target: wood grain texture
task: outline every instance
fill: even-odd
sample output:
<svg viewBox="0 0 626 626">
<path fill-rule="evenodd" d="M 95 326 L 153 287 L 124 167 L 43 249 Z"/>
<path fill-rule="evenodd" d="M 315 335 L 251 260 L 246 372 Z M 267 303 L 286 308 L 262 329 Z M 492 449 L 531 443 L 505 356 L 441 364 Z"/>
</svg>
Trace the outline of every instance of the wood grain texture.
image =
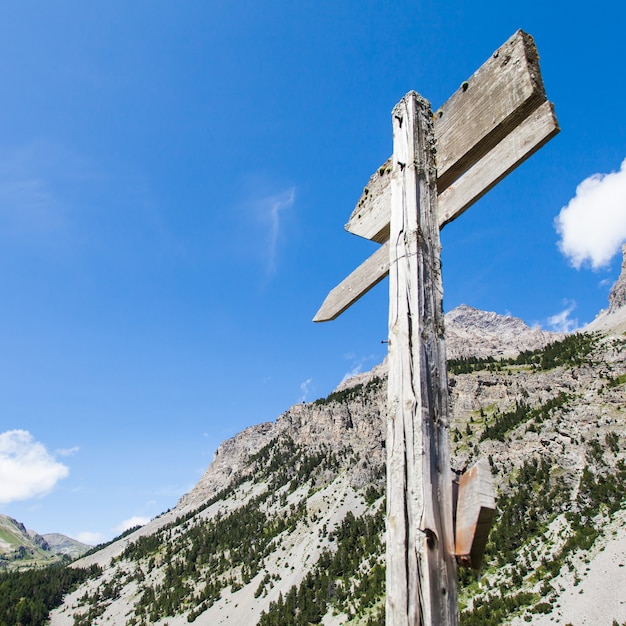
<svg viewBox="0 0 626 626">
<path fill-rule="evenodd" d="M 451 97 L 435 115 L 435 135 L 437 143 L 437 186 L 440 194 L 465 172 L 480 160 L 545 101 L 546 97 L 538 62 L 538 55 L 531 36 L 519 30 L 489 58 Z M 382 243 L 388 239 L 390 164 L 389 158 L 370 178 L 345 228 L 351 233 Z"/>
<path fill-rule="evenodd" d="M 436 114 L 435 127 L 438 154 L 437 159 L 438 185 L 440 192 L 466 171 L 474 163 L 487 153 L 523 119 L 545 101 L 546 97 L 539 67 L 537 51 L 532 37 L 520 30 L 499 48 L 452 96 Z"/>
<path fill-rule="evenodd" d="M 391 626 L 451 626 L 458 624 L 456 569 L 452 515 L 452 491 L 450 478 L 449 425 L 449 407 L 443 321 L 439 234 L 432 120 L 429 104 L 414 92 L 409 92 L 393 111 L 394 141 L 389 257 L 390 269 L 387 465 L 387 566 L 386 623 Z"/>
<path fill-rule="evenodd" d="M 560 131 L 551 102 L 546 101 L 465 173 L 439 195 L 438 221 L 441 228 L 458 217 L 504 178 L 545 144 Z"/>
</svg>

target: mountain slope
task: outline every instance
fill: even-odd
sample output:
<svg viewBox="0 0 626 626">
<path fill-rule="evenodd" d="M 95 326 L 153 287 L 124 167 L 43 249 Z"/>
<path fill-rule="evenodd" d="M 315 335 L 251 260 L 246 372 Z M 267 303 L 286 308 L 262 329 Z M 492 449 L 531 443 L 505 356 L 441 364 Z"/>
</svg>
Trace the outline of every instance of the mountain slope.
<svg viewBox="0 0 626 626">
<path fill-rule="evenodd" d="M 103 571 L 78 587 L 51 616 L 51 624 L 262 624 L 383 624 L 384 592 L 385 374 L 383 366 L 343 384 L 327 398 L 292 407 L 274 422 L 252 427 L 221 445 L 205 475 L 176 507 L 140 529 L 77 562 L 76 566 L 101 565 Z M 462 624 L 608 624 L 626 622 L 623 590 L 626 586 L 626 340 L 619 325 L 605 324 L 605 333 L 571 335 L 549 344 L 549 336 L 524 331 L 514 319 L 464 308 L 448 322 L 447 332 L 452 336 L 459 321 L 456 338 L 449 341 L 451 391 L 453 466 L 460 470 L 482 456 L 490 461 L 498 494 L 498 510 L 480 578 L 468 570 L 459 571 Z M 493 355 L 505 355 L 514 335 L 511 358 L 493 361 Z M 621 306 L 610 315 L 620 317 Z"/>
<path fill-rule="evenodd" d="M 54 613 L 52 624 L 74 624 L 77 616 L 102 613 L 94 622 L 182 624 L 193 618 L 197 624 L 255 624 L 280 610 L 279 603 L 312 572 L 317 579 L 323 574 L 314 567 L 322 559 L 326 565 L 342 539 L 353 540 L 344 524 L 349 513 L 357 520 L 371 519 L 370 527 L 381 529 L 384 476 L 384 380 L 377 378 L 315 404 L 294 406 L 270 426 L 251 428 L 223 445 L 206 475 L 175 510 L 78 564 L 100 563 L 105 569 L 101 578 L 88 583 L 66 599 L 65 607 Z M 494 529 L 481 591 L 470 575 L 463 597 L 476 616 L 466 612 L 465 623 L 485 623 L 479 601 L 493 603 L 492 591 L 512 595 L 519 609 L 559 610 L 554 575 L 571 565 L 579 578 L 585 581 L 584 560 L 574 558 L 577 544 L 565 545 L 592 521 L 593 538 L 600 540 L 599 530 L 616 524 L 611 515 L 623 506 L 623 493 L 605 495 L 606 484 L 623 485 L 624 390 L 626 350 L 623 340 L 596 338 L 564 365 L 544 371 L 525 365 L 509 365 L 502 371 L 481 370 L 452 376 L 454 465 L 461 468 L 479 456 L 491 459 L 500 493 L 500 521 Z M 350 550 L 357 560 L 326 583 L 335 589 L 313 616 L 325 615 L 324 624 L 353 622 L 375 614 L 383 597 L 380 576 L 383 553 L 380 532 L 369 550 Z M 618 607 L 612 607 L 612 619 L 626 620 Z M 546 568 L 541 577 L 535 576 L 540 567 Z M 229 475 L 220 485 L 219 476 Z"/>
<path fill-rule="evenodd" d="M 77 558 L 88 550 L 89 546 L 59 534 L 40 535 L 33 531 L 27 530 L 23 524 L 8 516 L 0 514 L 0 569 L 13 569 L 44 565 L 59 561 L 65 554 L 71 558 Z"/>
</svg>

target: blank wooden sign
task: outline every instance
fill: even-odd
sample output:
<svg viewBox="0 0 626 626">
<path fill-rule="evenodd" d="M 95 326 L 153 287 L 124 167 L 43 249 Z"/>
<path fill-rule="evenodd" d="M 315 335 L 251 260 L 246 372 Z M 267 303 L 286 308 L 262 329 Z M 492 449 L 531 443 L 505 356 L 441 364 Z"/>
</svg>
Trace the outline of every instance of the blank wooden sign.
<svg viewBox="0 0 626 626">
<path fill-rule="evenodd" d="M 484 459 L 480 459 L 476 464 L 459 477 L 456 521 L 455 552 L 459 565 L 479 570 L 482 561 L 489 533 L 495 513 L 495 495 L 492 476 L 488 462 Z"/>
</svg>

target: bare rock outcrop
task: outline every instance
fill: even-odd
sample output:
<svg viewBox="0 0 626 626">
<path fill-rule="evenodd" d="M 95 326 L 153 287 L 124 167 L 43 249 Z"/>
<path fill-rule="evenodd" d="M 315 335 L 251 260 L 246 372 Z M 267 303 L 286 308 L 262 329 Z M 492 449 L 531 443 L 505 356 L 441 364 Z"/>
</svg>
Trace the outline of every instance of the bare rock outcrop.
<svg viewBox="0 0 626 626">
<path fill-rule="evenodd" d="M 609 295 L 609 305 L 608 314 L 616 313 L 620 309 L 626 307 L 626 244 L 623 244 L 622 251 L 623 256 L 620 276 L 612 288 Z"/>
<path fill-rule="evenodd" d="M 564 334 L 545 331 L 538 327 L 531 328 L 521 319 L 508 315 L 502 315 L 473 308 L 466 305 L 461 305 L 447 313 L 445 317 L 447 358 L 452 359 L 473 356 L 481 358 L 491 357 L 498 358 L 507 358 L 514 357 L 522 351 L 541 349 L 549 343 L 562 339 Z"/>
<path fill-rule="evenodd" d="M 620 335 L 626 332 L 626 243 L 622 248 L 623 257 L 621 271 L 620 275 L 610 291 L 609 298 L 609 305 L 608 309 L 601 311 L 595 319 L 582 330 L 587 332 L 600 331 L 616 335 Z"/>
<path fill-rule="evenodd" d="M 246 429 L 220 444 L 215 453 L 213 461 L 193 489 L 182 497 L 179 501 L 176 508 L 182 510 L 196 508 L 214 496 L 227 486 L 236 475 L 246 466 L 250 456 L 257 452 L 274 438 L 276 433 L 276 423 L 266 422 Z"/>
</svg>

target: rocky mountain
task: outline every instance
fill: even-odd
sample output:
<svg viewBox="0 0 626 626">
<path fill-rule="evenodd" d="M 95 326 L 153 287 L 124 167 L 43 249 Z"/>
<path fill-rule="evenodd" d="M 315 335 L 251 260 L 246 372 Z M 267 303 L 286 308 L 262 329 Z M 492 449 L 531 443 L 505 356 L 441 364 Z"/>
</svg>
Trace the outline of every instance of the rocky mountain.
<svg viewBox="0 0 626 626">
<path fill-rule="evenodd" d="M 622 262 L 621 273 L 617 281 L 614 285 L 609 295 L 609 306 L 608 313 L 615 313 L 619 310 L 626 308 L 626 244 L 624 244 L 622 248 L 623 261 Z"/>
<path fill-rule="evenodd" d="M 622 247 L 623 259 L 620 276 L 612 288 L 609 295 L 609 305 L 608 309 L 601 311 L 598 316 L 583 330 L 589 332 L 598 331 L 605 332 L 622 333 L 626 332 L 626 244 Z"/>
<path fill-rule="evenodd" d="M 498 358 L 510 358 L 526 350 L 535 350 L 543 348 L 549 343 L 564 337 L 564 335 L 545 331 L 538 327 L 531 328 L 521 319 L 508 315 L 504 316 L 496 313 L 483 311 L 462 304 L 445 315 L 446 332 L 446 348 L 448 360 L 471 356 L 481 358 L 491 357 Z"/>
<path fill-rule="evenodd" d="M 78 558 L 90 549 L 91 547 L 60 534 L 49 534 L 41 535 L 31 530 L 26 529 L 24 525 L 13 518 L 0 514 L 0 569 L 22 568 L 32 566 L 38 566 L 53 563 L 61 560 L 64 555 L 72 559 Z"/>
<path fill-rule="evenodd" d="M 49 547 L 51 552 L 57 555 L 66 556 L 73 560 L 78 558 L 93 548 L 93 546 L 88 545 L 66 536 L 58 533 L 50 533 L 48 534 L 44 534 L 43 537 Z"/>
<path fill-rule="evenodd" d="M 108 624 L 260 624 L 384 624 L 384 527 L 386 374 L 384 365 L 344 383 L 326 398 L 294 406 L 273 422 L 251 427 L 222 444 L 200 482 L 173 508 L 145 526 L 75 562 L 77 568 L 95 567 L 87 580 L 69 592 L 50 616 L 52 625 Z M 448 315 L 447 324 L 452 426 L 453 467 L 460 470 L 482 457 L 489 461 L 496 485 L 498 510 L 481 573 L 459 569 L 461 624 L 527 624 L 626 624 L 626 366 L 626 337 L 619 321 L 626 307 L 617 305 L 607 312 L 601 331 L 556 337 L 527 327 L 514 318 L 462 308 Z M 610 302 L 618 301 L 622 273 Z"/>
</svg>

